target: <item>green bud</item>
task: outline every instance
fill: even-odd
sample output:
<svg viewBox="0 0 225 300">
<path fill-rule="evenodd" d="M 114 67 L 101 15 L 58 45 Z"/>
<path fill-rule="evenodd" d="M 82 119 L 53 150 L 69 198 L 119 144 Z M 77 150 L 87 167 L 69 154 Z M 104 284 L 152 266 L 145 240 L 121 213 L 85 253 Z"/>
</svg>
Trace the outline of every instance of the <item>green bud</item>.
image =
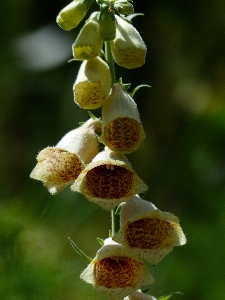
<svg viewBox="0 0 225 300">
<path fill-rule="evenodd" d="M 99 24 L 96 20 L 91 18 L 85 24 L 81 30 L 73 45 L 72 44 L 73 55 L 75 59 L 80 60 L 89 60 L 94 58 L 98 56 L 100 53 L 103 46 L 103 42 L 98 32 L 99 28 Z"/>
<path fill-rule="evenodd" d="M 61 28 L 68 31 L 76 27 L 82 20 L 85 16 L 90 6 L 94 0 L 75 0 L 69 4 L 61 10 L 57 17 L 56 21 Z"/>
<path fill-rule="evenodd" d="M 101 7 L 99 21 L 99 34 L 102 40 L 105 41 L 109 41 L 114 39 L 116 34 L 116 20 L 114 14 L 114 13 L 109 7 L 107 4 L 102 4 Z"/>
<path fill-rule="evenodd" d="M 117 11 L 121 14 L 129 15 L 133 13 L 134 11 L 133 5 L 128 1 L 124 0 L 119 0 L 115 2 L 114 6 Z"/>
</svg>

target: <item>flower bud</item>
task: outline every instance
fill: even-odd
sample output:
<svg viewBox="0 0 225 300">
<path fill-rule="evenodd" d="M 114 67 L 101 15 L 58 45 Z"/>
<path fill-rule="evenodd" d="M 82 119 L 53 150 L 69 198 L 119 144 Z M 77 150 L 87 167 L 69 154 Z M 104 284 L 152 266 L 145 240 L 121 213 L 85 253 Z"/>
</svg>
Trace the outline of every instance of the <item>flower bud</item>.
<svg viewBox="0 0 225 300">
<path fill-rule="evenodd" d="M 168 212 L 163 212 L 159 210 L 151 203 L 135 195 L 130 201 L 124 204 L 121 210 L 120 219 L 121 227 L 117 234 L 114 235 L 113 239 L 117 242 L 129 247 L 147 261 L 155 265 L 165 257 L 170 252 L 171 252 L 174 246 L 182 245 L 186 243 L 186 238 L 179 224 L 178 218 Z"/>
<path fill-rule="evenodd" d="M 56 21 L 61 28 L 68 31 L 76 27 L 82 20 L 86 14 L 90 6 L 93 2 L 93 0 L 74 0 L 69 4 L 61 10 L 57 17 Z"/>
<path fill-rule="evenodd" d="M 115 2 L 114 7 L 120 14 L 123 14 L 128 15 L 133 13 L 134 11 L 133 5 L 128 1 L 124 0 L 119 0 Z"/>
<path fill-rule="evenodd" d="M 98 152 L 98 139 L 94 131 L 100 127 L 98 119 L 90 119 L 77 129 L 71 131 L 64 136 L 55 147 L 48 147 L 39 152 L 37 157 L 38 163 L 30 175 L 31 178 L 42 181 L 51 194 L 57 194 L 66 187 L 74 183 L 75 180 L 85 167 L 85 164 L 89 163 Z"/>
<path fill-rule="evenodd" d="M 132 294 L 124 298 L 124 300 L 156 300 L 158 299 L 148 294 L 144 293 L 143 293 L 140 289 L 136 291 Z"/>
<path fill-rule="evenodd" d="M 116 35 L 116 20 L 114 14 L 113 9 L 109 8 L 110 7 L 106 4 L 102 4 L 101 7 L 99 21 L 99 34 L 102 40 L 105 41 L 109 41 L 114 39 Z"/>
<path fill-rule="evenodd" d="M 130 153 L 137 149 L 142 141 L 145 137 L 145 134 L 141 122 L 136 104 L 122 84 L 118 83 L 113 85 L 110 95 L 104 103 L 102 111 L 102 134 L 99 141 L 103 143 L 113 151 L 117 151 L 123 153 Z"/>
<path fill-rule="evenodd" d="M 80 277 L 85 281 L 93 285 L 93 288 L 104 294 L 108 299 L 115 300 L 122 300 L 126 296 L 132 293 L 143 285 L 148 285 L 154 283 L 154 279 L 150 273 L 140 257 L 124 246 L 114 242 L 110 238 L 105 241 L 104 246 L 97 252 L 96 256 L 93 260 L 88 266 L 82 273 Z"/>
<path fill-rule="evenodd" d="M 100 53 L 103 46 L 103 42 L 98 32 L 99 26 L 98 22 L 94 19 L 90 18 L 85 24 L 81 30 L 73 45 L 72 44 L 73 55 L 75 59 L 80 60 L 89 60 L 94 58 L 98 56 Z"/>
<path fill-rule="evenodd" d="M 71 190 L 80 192 L 90 201 L 96 203 L 106 210 L 110 210 L 118 206 L 121 202 L 125 202 L 129 200 L 137 193 L 147 190 L 147 187 L 134 171 L 131 166 L 125 155 L 111 151 L 106 147 L 104 151 L 100 152 L 92 161 L 81 173 L 74 184 L 71 186 Z"/>
<path fill-rule="evenodd" d="M 94 109 L 98 108 L 102 106 L 104 101 L 108 97 L 111 87 L 111 74 L 108 65 L 99 57 L 98 57 L 91 60 L 85 61 L 82 63 L 78 73 L 78 75 L 73 87 L 74 93 L 74 100 L 81 108 L 88 109 Z"/>
<path fill-rule="evenodd" d="M 113 56 L 116 63 L 121 66 L 130 69 L 141 67 L 145 62 L 145 58 L 147 50 L 146 46 L 137 30 L 134 28 L 132 24 L 127 21 L 116 15 L 117 24 L 116 29 L 116 35 L 115 39 L 111 43 L 111 47 Z"/>
</svg>

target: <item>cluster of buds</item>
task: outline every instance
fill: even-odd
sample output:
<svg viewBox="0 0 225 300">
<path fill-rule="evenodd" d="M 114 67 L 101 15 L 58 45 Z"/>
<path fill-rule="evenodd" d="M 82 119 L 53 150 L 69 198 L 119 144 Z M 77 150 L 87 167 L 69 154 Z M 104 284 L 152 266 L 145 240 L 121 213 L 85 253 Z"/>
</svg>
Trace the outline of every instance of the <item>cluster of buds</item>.
<svg viewBox="0 0 225 300">
<path fill-rule="evenodd" d="M 178 218 L 168 212 L 162 212 L 152 203 L 140 198 L 139 194 L 147 190 L 147 185 L 139 178 L 125 155 L 137 150 L 145 136 L 145 134 L 140 118 L 137 106 L 123 81 L 115 82 L 114 66 L 110 63 L 114 60 L 116 64 L 129 69 L 140 67 L 144 64 L 147 49 L 140 35 L 131 22 L 133 11 L 131 0 L 121 0 L 109 1 L 99 0 L 100 11 L 92 13 L 80 31 L 72 47 L 72 52 L 75 60 L 82 61 L 73 89 L 75 104 L 84 109 L 96 109 L 102 107 L 102 118 L 98 119 L 90 113 L 91 118 L 85 122 L 79 127 L 69 132 L 53 147 L 48 147 L 39 152 L 37 158 L 38 162 L 30 177 L 42 181 L 51 194 L 56 194 L 70 185 L 72 191 L 81 193 L 91 202 L 95 203 L 104 209 L 113 211 L 116 207 L 120 207 L 120 229 L 102 242 L 102 247 L 81 275 L 82 279 L 104 294 L 109 299 L 114 300 L 157 299 L 152 296 L 143 293 L 140 288 L 155 282 L 146 265 L 145 260 L 155 266 L 159 262 L 176 246 L 186 244 L 186 238 L 179 224 Z M 75 0 L 61 10 L 57 18 L 57 23 L 65 30 L 70 30 L 76 27 L 82 20 L 86 14 L 93 0 Z M 99 142 L 104 143 L 104 150 L 99 151 Z M 102 49 L 105 44 L 105 54 Z"/>
</svg>

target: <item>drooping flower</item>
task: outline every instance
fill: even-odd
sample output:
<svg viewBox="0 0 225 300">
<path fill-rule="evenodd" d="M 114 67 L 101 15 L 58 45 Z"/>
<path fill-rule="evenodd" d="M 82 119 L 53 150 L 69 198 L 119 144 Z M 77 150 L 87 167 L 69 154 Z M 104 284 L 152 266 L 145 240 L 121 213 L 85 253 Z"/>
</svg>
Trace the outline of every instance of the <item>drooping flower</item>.
<svg viewBox="0 0 225 300">
<path fill-rule="evenodd" d="M 73 45 L 72 46 L 73 55 L 75 59 L 80 60 L 89 60 L 94 58 L 100 55 L 102 47 L 103 47 L 103 42 L 99 34 L 99 24 L 97 20 L 97 16 L 96 12 L 94 12 L 87 21 L 80 31 Z"/>
<path fill-rule="evenodd" d="M 141 67 L 145 63 L 145 59 L 147 50 L 146 46 L 137 30 L 136 30 L 132 24 L 120 17 L 116 15 L 117 24 L 116 29 L 116 35 L 115 39 L 110 42 L 111 44 L 113 57 L 116 63 L 121 66 L 125 68 L 131 69 Z"/>
<path fill-rule="evenodd" d="M 163 212 L 158 209 L 151 203 L 142 199 L 136 195 L 128 202 L 123 205 L 120 216 L 120 223 L 121 227 L 119 231 L 115 234 L 113 238 L 115 241 L 133 249 L 136 253 L 149 262 L 155 265 L 160 261 L 170 252 L 171 252 L 174 246 L 182 245 L 186 243 L 186 239 L 181 227 L 180 227 L 178 218 L 170 213 L 168 212 Z"/>
<path fill-rule="evenodd" d="M 77 191 L 81 193 L 90 201 L 96 203 L 106 210 L 110 210 L 114 208 L 122 202 L 127 202 L 134 194 L 147 190 L 147 187 L 134 171 L 131 166 L 125 155 L 111 151 L 106 147 L 104 151 L 100 152 L 88 165 L 81 173 L 74 184 L 71 187 L 72 191 Z"/>
<path fill-rule="evenodd" d="M 82 20 L 85 16 L 90 6 L 93 2 L 93 0 L 74 0 L 61 10 L 58 15 L 56 19 L 56 21 L 61 28 L 68 31 L 76 27 Z"/>
<path fill-rule="evenodd" d="M 73 87 L 74 95 L 74 100 L 81 108 L 88 109 L 95 109 L 101 107 L 108 96 L 111 88 L 111 76 L 110 71 L 108 65 L 99 57 L 94 58 L 94 59 L 82 62 L 81 66 L 79 70 L 78 75 Z"/>
<path fill-rule="evenodd" d="M 122 300 L 126 296 L 132 293 L 137 289 L 144 285 L 148 285 L 154 283 L 154 279 L 144 264 L 142 259 L 131 250 L 113 241 L 110 238 L 105 241 L 104 246 L 98 251 L 94 259 L 82 273 L 80 277 L 88 283 L 92 284 L 94 288 L 105 295 L 109 300 Z"/>
<path fill-rule="evenodd" d="M 102 111 L 102 134 L 99 141 L 103 143 L 112 150 L 126 154 L 132 152 L 138 148 L 141 142 L 145 137 L 145 135 L 136 104 L 125 88 L 123 86 L 121 83 L 115 83 L 112 88 L 110 95 L 104 103 Z"/>
<path fill-rule="evenodd" d="M 51 194 L 56 194 L 68 186 L 72 184 L 84 168 L 87 163 L 89 163 L 98 152 L 98 139 L 95 133 L 101 126 L 98 119 L 90 119 L 81 126 L 71 131 L 64 136 L 55 147 L 48 147 L 39 152 L 37 157 L 38 163 L 30 175 L 31 178 L 42 181 Z"/>
<path fill-rule="evenodd" d="M 148 294 L 144 293 L 143 293 L 140 289 L 136 291 L 132 294 L 124 298 L 124 300 L 156 300 L 158 299 Z"/>
</svg>

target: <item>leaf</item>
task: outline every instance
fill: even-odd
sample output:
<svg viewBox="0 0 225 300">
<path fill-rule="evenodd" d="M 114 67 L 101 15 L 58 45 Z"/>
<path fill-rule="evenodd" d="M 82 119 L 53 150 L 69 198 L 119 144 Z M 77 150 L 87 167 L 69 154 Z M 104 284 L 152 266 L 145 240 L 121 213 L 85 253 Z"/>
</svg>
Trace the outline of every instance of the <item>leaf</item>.
<svg viewBox="0 0 225 300">
<path fill-rule="evenodd" d="M 100 238 L 97 238 L 97 239 L 101 246 L 104 246 L 104 240 Z"/>
<path fill-rule="evenodd" d="M 167 300 L 168 299 L 172 296 L 176 294 L 183 294 L 179 292 L 172 292 L 172 293 L 159 297 L 158 300 Z"/>
<path fill-rule="evenodd" d="M 136 92 L 141 88 L 144 87 L 148 87 L 148 88 L 152 87 L 146 84 L 142 84 L 142 85 L 137 86 L 131 93 L 132 98 Z"/>
<path fill-rule="evenodd" d="M 144 16 L 144 14 L 142 13 L 136 13 L 132 14 L 126 17 L 127 20 L 130 21 L 135 17 L 138 16 Z"/>
<path fill-rule="evenodd" d="M 93 259 L 85 254 L 73 241 L 69 236 L 68 238 L 70 243 L 75 251 L 80 255 L 90 262 L 93 260 Z"/>
</svg>

